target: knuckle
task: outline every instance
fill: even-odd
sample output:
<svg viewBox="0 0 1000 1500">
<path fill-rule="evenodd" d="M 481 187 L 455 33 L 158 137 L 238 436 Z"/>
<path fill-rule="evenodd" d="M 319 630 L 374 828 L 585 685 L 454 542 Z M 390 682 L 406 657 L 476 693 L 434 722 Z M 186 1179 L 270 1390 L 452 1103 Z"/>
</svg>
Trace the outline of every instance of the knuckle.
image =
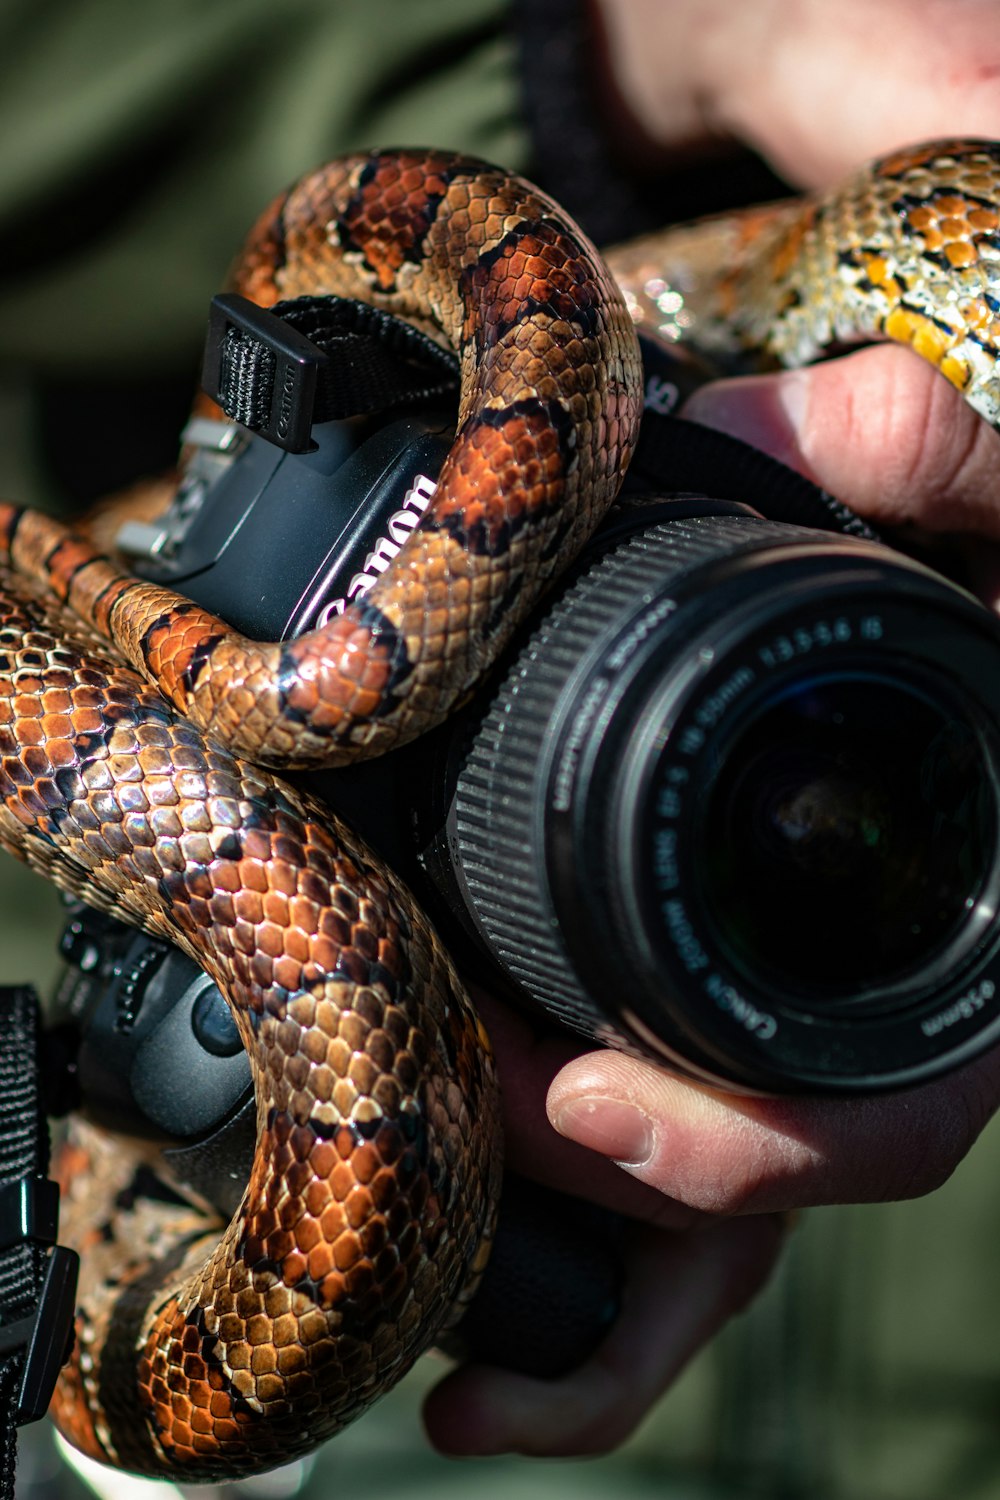
<svg viewBox="0 0 1000 1500">
<path fill-rule="evenodd" d="M 897 1122 L 895 1150 L 885 1144 L 876 1157 L 883 1169 L 869 1178 L 867 1201 L 885 1201 L 913 1199 L 934 1192 L 944 1184 L 970 1150 L 996 1107 L 996 1101 L 986 1081 L 973 1071 L 956 1083 L 954 1079 L 939 1088 L 934 1088 L 918 1102 L 912 1101 Z"/>
<path fill-rule="evenodd" d="M 922 379 L 910 381 L 911 397 L 905 421 L 906 431 L 900 435 L 901 446 L 900 475 L 907 488 L 906 504 L 912 520 L 931 531 L 964 530 L 984 522 L 984 479 L 996 441 L 994 434 L 961 398 L 959 393 L 931 370 L 921 371 Z"/>
<path fill-rule="evenodd" d="M 1000 455 L 1000 439 L 943 377 L 909 350 L 893 345 L 881 345 L 815 369 L 816 387 L 810 402 L 805 450 L 819 479 L 877 524 L 914 526 L 929 532 L 981 529 L 1000 536 L 1000 513 L 991 481 Z"/>
</svg>

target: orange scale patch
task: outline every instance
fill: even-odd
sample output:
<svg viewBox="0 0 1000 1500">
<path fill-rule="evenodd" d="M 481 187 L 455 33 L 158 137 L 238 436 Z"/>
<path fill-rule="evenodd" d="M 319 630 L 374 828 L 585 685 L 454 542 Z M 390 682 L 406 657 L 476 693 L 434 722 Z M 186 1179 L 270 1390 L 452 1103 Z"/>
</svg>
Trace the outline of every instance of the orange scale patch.
<svg viewBox="0 0 1000 1500">
<path fill-rule="evenodd" d="M 299 929 L 304 933 L 309 933 L 315 930 L 321 908 L 319 904 L 301 895 L 292 894 L 288 902 L 288 921 L 295 929 Z"/>
<path fill-rule="evenodd" d="M 438 170 L 432 165 L 434 158 L 414 159 L 401 170 L 397 161 L 374 156 L 360 173 L 356 190 L 338 220 L 337 235 L 346 254 L 359 253 L 381 289 L 392 290 L 401 267 L 408 261 L 420 261 L 424 240 L 447 190 L 449 178 L 448 165 L 443 158 L 437 158 Z"/>
<path fill-rule="evenodd" d="M 348 1227 L 346 1215 L 340 1203 L 330 1205 L 323 1211 L 320 1221 L 320 1226 L 325 1240 L 330 1243 L 336 1242 Z"/>
<path fill-rule="evenodd" d="M 289 1286 L 294 1286 L 307 1276 L 307 1264 L 306 1257 L 295 1249 L 285 1255 L 281 1266 L 282 1280 Z"/>
<path fill-rule="evenodd" d="M 323 1240 L 314 1246 L 308 1256 L 308 1272 L 310 1279 L 317 1283 L 321 1283 L 334 1269 L 334 1251 L 332 1246 Z"/>
<path fill-rule="evenodd" d="M 67 714 L 51 712 L 46 705 L 45 722 L 46 735 L 50 738 L 60 738 L 68 740 L 75 732 L 72 720 Z M 132 781 L 141 779 L 141 768 L 130 758 L 112 757 L 112 770 L 118 780 L 128 780 Z"/>
<path fill-rule="evenodd" d="M 209 911 L 213 925 L 229 927 L 235 923 L 236 918 L 231 896 L 226 892 L 221 892 L 217 890 L 213 895 L 209 904 Z"/>
<path fill-rule="evenodd" d="M 329 641 L 329 658 L 324 644 L 324 661 L 309 663 L 308 658 L 316 649 L 308 645 L 302 649 L 299 658 L 304 667 L 318 666 L 321 672 L 320 686 L 306 674 L 286 688 L 285 698 L 290 710 L 307 718 L 317 730 L 335 729 L 347 713 L 369 718 L 375 714 L 392 679 L 393 667 L 391 648 L 372 636 L 370 631 L 345 614 L 329 628 L 335 638 Z M 296 655 L 296 642 L 289 650 L 289 655 Z M 347 621 L 346 626 L 340 626 L 338 621 Z"/>
<path fill-rule="evenodd" d="M 250 960 L 250 974 L 253 982 L 262 989 L 269 989 L 274 982 L 274 968 L 272 960 L 265 954 L 255 951 Z"/>
<path fill-rule="evenodd" d="M 374 1210 L 371 1195 L 367 1188 L 358 1183 L 345 1201 L 344 1206 L 349 1226 L 353 1230 L 358 1230 L 368 1221 Z"/>
<path fill-rule="evenodd" d="M 327 1040 L 321 1031 L 313 1026 L 307 1026 L 302 1035 L 300 1043 L 300 1053 L 314 1065 L 320 1065 L 325 1063 L 327 1055 Z M 316 1155 L 314 1147 L 311 1159 Z"/>
<path fill-rule="evenodd" d="M 271 869 L 270 876 L 271 888 L 276 897 L 284 899 L 286 903 L 297 895 L 299 876 L 297 867 L 291 862 L 282 861 L 275 863 Z"/>
<path fill-rule="evenodd" d="M 271 838 L 266 832 L 258 828 L 245 828 L 242 837 L 242 845 L 245 862 L 259 861 L 268 862 L 271 857 Z"/>
<path fill-rule="evenodd" d="M 260 896 L 253 891 L 244 889 L 237 893 L 234 897 L 233 905 L 238 919 L 255 925 L 262 920 L 262 904 Z"/>
<path fill-rule="evenodd" d="M 272 969 L 273 981 L 286 991 L 295 992 L 303 986 L 303 972 L 301 960 L 287 954 L 274 960 Z"/>
<path fill-rule="evenodd" d="M 274 923 L 265 920 L 259 926 L 257 932 L 257 941 L 259 950 L 270 958 L 275 959 L 280 957 L 284 951 L 284 929 Z"/>
<path fill-rule="evenodd" d="M 332 1210 L 339 1215 L 339 1209 L 333 1210 L 329 1187 L 323 1174 L 322 1178 L 315 1180 L 306 1188 L 303 1198 L 306 1214 L 320 1222 L 321 1231 L 327 1238 L 331 1237 L 331 1232 L 323 1216 Z"/>
<path fill-rule="evenodd" d="M 361 1259 L 363 1254 L 360 1244 L 354 1235 L 348 1233 L 341 1236 L 333 1246 L 333 1259 L 337 1269 L 342 1273 L 348 1271 Z"/>
<path fill-rule="evenodd" d="M 341 1204 L 346 1200 L 355 1187 L 356 1181 L 353 1171 L 346 1162 L 339 1162 L 330 1174 L 328 1179 L 335 1197 Z"/>
<path fill-rule="evenodd" d="M 940 194 L 935 197 L 935 206 L 939 214 L 943 216 L 963 216 L 968 206 L 968 200 L 959 194 Z"/>
<path fill-rule="evenodd" d="M 251 1359 L 251 1372 L 258 1377 L 273 1374 L 277 1367 L 277 1355 L 273 1347 L 269 1343 L 254 1349 Z M 197 1423 L 192 1423 L 198 1431 Z"/>
<path fill-rule="evenodd" d="M 36 746 L 43 744 L 47 737 L 44 725 L 38 720 L 25 719 L 17 726 L 17 743 L 19 747 Z"/>
<path fill-rule="evenodd" d="M 563 463 L 556 435 L 541 412 L 512 414 L 485 414 L 480 424 L 473 428 L 455 454 L 456 474 L 434 517 L 460 538 L 468 538 L 476 550 L 495 552 L 535 509 L 549 505 L 552 491 L 563 477 Z M 533 483 L 525 483 L 524 466 L 532 463 Z"/>
<path fill-rule="evenodd" d="M 297 1248 L 308 1256 L 317 1246 L 323 1242 L 323 1235 L 320 1225 L 315 1218 L 309 1215 L 303 1215 L 295 1227 L 295 1239 Z"/>
<path fill-rule="evenodd" d="M 311 939 L 309 946 L 309 958 L 319 971 L 321 975 L 331 973 L 337 966 L 341 956 L 342 950 L 339 944 L 325 937 L 320 936 Z"/>
<path fill-rule="evenodd" d="M 370 1142 L 366 1142 L 356 1149 L 352 1157 L 352 1166 L 358 1184 L 368 1185 L 382 1166 L 378 1153 Z M 357 1195 L 364 1199 L 363 1218 L 355 1220 L 352 1205 L 353 1200 L 349 1199 L 347 1206 L 348 1219 L 354 1227 L 358 1227 L 371 1211 L 370 1193 L 366 1191 Z"/>
<path fill-rule="evenodd" d="M 242 889 L 249 892 L 255 892 L 262 895 L 269 890 L 268 869 L 264 863 L 256 859 L 244 858 L 239 863 L 239 875 Z M 262 902 L 258 901 L 257 907 L 262 913 L 263 907 Z"/>
<path fill-rule="evenodd" d="M 310 1165 L 316 1178 L 323 1182 L 330 1176 L 343 1158 L 332 1141 L 324 1140 L 319 1140 L 310 1152 L 309 1159 Z M 343 1134 L 350 1134 L 346 1130 Z"/>
<path fill-rule="evenodd" d="M 946 245 L 944 252 L 951 266 L 957 269 L 967 268 L 976 264 L 978 257 L 974 246 L 966 242 L 958 241 Z"/>
</svg>

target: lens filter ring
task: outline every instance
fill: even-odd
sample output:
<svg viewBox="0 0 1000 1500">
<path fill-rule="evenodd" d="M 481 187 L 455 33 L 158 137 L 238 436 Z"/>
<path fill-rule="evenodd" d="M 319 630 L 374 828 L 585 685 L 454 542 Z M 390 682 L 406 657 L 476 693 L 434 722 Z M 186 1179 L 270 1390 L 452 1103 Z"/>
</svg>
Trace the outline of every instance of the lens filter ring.
<svg viewBox="0 0 1000 1500">
<path fill-rule="evenodd" d="M 648 706 L 643 729 L 631 748 L 614 819 L 623 891 L 618 914 L 638 948 L 633 1024 L 654 1027 L 667 992 L 672 1022 L 705 1069 L 751 1086 L 862 1089 L 912 1082 L 953 1066 L 1000 1034 L 1000 857 L 998 853 L 1000 729 L 987 704 L 1000 704 L 1000 655 L 992 618 L 930 575 L 906 578 L 906 592 L 862 576 L 819 591 L 775 590 L 733 640 L 724 627 L 694 645 L 704 670 L 685 693 Z"/>
</svg>

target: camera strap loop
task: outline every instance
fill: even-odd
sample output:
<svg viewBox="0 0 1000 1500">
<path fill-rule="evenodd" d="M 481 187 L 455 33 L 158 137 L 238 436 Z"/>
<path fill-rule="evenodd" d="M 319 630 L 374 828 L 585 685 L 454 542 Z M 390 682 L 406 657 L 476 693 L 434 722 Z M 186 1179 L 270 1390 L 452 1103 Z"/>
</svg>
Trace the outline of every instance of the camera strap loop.
<svg viewBox="0 0 1000 1500">
<path fill-rule="evenodd" d="M 73 1252 L 55 1245 L 59 1190 L 46 1179 L 50 1143 L 40 1090 L 40 1005 L 33 988 L 0 986 L 0 1500 L 13 1500 L 17 1427 L 39 1418 L 45 1413 L 72 1335 L 78 1256 Z"/>
<path fill-rule="evenodd" d="M 242 296 L 227 293 L 212 300 L 202 379 L 203 389 L 220 405 L 227 416 L 290 452 L 310 451 L 312 425 L 390 409 L 401 404 L 424 403 L 458 395 L 458 362 L 453 354 L 416 329 L 381 310 L 357 301 L 331 296 L 304 297 L 280 303 L 266 311 Z"/>
</svg>

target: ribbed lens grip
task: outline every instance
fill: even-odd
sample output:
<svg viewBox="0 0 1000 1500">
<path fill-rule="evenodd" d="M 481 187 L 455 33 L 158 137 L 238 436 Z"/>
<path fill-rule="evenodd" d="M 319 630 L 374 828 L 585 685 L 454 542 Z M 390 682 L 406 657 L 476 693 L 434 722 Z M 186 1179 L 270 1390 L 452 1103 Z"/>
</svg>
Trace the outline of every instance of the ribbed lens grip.
<svg viewBox="0 0 1000 1500">
<path fill-rule="evenodd" d="M 451 854 L 480 929 L 512 977 L 566 1023 L 591 1033 L 611 1033 L 609 1021 L 581 985 L 560 934 L 545 866 L 545 753 L 565 703 L 586 692 L 586 677 L 633 618 L 682 575 L 720 557 L 809 536 L 803 529 L 728 515 L 654 524 L 597 561 L 549 611 L 505 678 L 477 732 L 455 792 Z"/>
</svg>

